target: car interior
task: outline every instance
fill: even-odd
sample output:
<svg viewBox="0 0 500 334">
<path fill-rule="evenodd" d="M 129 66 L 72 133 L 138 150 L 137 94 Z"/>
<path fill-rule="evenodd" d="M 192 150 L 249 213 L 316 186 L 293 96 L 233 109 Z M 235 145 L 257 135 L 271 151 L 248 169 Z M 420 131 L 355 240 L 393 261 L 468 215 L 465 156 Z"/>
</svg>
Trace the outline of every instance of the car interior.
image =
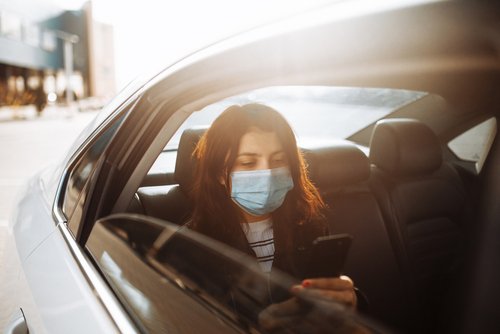
<svg viewBox="0 0 500 334">
<path fill-rule="evenodd" d="M 349 233 L 354 239 L 344 269 L 364 296 L 368 304 L 363 312 L 383 325 L 401 332 L 435 332 L 452 328 L 457 315 L 461 310 L 460 301 L 455 293 L 463 283 L 466 258 L 474 245 L 469 237 L 474 231 L 473 218 L 479 207 L 473 195 L 480 176 L 467 168 L 448 148 L 429 126 L 417 119 L 409 117 L 404 118 L 396 111 L 390 117 L 379 120 L 369 127 L 371 131 L 369 146 L 366 151 L 355 141 L 345 140 L 300 147 L 308 167 L 309 176 L 320 192 L 327 205 L 326 217 L 332 233 Z M 180 225 L 188 221 L 192 206 L 189 195 L 196 163 L 192 153 L 207 127 L 193 127 L 184 130 L 178 144 L 175 169 L 167 175 L 149 175 L 135 194 L 127 211 L 157 218 Z"/>
</svg>

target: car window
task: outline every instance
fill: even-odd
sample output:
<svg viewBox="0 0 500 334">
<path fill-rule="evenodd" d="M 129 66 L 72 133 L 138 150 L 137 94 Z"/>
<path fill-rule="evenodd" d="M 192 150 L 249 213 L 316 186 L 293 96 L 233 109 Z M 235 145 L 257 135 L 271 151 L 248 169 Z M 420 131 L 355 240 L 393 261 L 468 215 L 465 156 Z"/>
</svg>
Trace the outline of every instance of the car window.
<svg viewBox="0 0 500 334">
<path fill-rule="evenodd" d="M 226 99 L 218 103 L 210 105 L 198 112 L 193 113 L 168 144 L 167 148 L 175 148 L 184 128 L 209 125 L 227 107 L 234 104 L 261 103 L 271 106 L 283 114 L 294 130 L 298 138 L 299 144 L 307 145 L 330 140 L 334 138 L 343 140 L 363 128 L 403 106 L 421 98 L 428 94 L 424 92 L 390 89 L 354 87 L 303 86 L 274 86 L 255 90 Z"/>
<path fill-rule="evenodd" d="M 274 86 L 250 91 L 236 96 L 231 97 L 210 105 L 197 112 L 191 114 L 166 145 L 164 152 L 168 157 L 169 162 L 165 163 L 167 158 L 161 155 L 150 171 L 154 173 L 160 171 L 172 173 L 175 165 L 175 152 L 178 146 L 181 135 L 185 129 L 197 127 L 206 127 L 229 106 L 236 104 L 243 104 L 256 102 L 265 104 L 278 110 L 289 122 L 296 135 L 299 146 L 304 147 L 331 142 L 333 140 L 345 139 L 362 129 L 402 107 L 424 97 L 428 93 L 415 91 L 381 88 L 311 86 L 310 86 Z"/>
<path fill-rule="evenodd" d="M 90 235 L 87 245 L 88 249 L 108 282 L 131 315 L 136 319 L 136 324 L 146 332 L 163 333 L 181 333 L 201 331 L 213 333 L 231 332 L 231 326 L 225 323 L 224 314 L 220 314 L 220 318 L 211 316 L 211 309 L 205 307 L 189 295 L 195 296 L 199 293 L 195 290 L 185 294 L 184 289 L 190 289 L 189 283 L 175 273 L 169 274 L 168 269 L 164 275 L 156 269 L 152 263 L 154 259 L 152 254 L 153 244 L 162 234 L 164 225 L 156 224 L 143 224 L 135 219 L 116 219 L 106 223 L 97 222 Z M 175 229 L 167 231 L 172 233 Z"/>
<path fill-rule="evenodd" d="M 476 172 L 480 172 L 488 154 L 497 132 L 497 122 L 495 116 L 470 129 L 456 137 L 448 143 L 448 146 L 453 153 L 460 159 L 467 161 L 475 162 Z"/>
<path fill-rule="evenodd" d="M 77 226 L 80 219 L 85 201 L 85 195 L 89 185 L 89 181 L 96 169 L 99 159 L 103 157 L 102 154 L 124 118 L 124 113 L 106 126 L 93 140 L 80 155 L 68 172 L 66 187 L 63 192 L 62 211 L 68 220 L 70 229 L 76 234 L 77 232 Z"/>
<path fill-rule="evenodd" d="M 262 272 L 256 261 L 239 252 L 191 230 L 148 217 L 119 214 L 97 221 L 87 242 L 87 250 L 101 272 L 138 327 L 144 332 L 169 333 L 205 332 L 209 333 L 260 332 L 259 314 L 271 304 L 271 295 L 288 295 L 288 289 L 294 281 L 284 274 L 277 272 L 270 276 Z M 333 332 L 341 327 L 351 332 L 366 326 L 361 320 L 350 319 L 350 313 L 334 302 L 325 303 L 304 298 L 304 311 L 291 326 L 287 325 L 280 329 L 288 333 L 298 332 L 302 322 L 309 329 L 308 333 Z"/>
</svg>

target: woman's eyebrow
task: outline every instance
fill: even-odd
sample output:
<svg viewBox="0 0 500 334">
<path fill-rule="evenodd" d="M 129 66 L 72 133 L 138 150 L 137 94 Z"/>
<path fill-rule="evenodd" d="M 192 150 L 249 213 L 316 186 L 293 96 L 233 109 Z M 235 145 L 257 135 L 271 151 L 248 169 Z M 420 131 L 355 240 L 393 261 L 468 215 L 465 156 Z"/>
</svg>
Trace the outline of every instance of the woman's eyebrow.
<svg viewBox="0 0 500 334">
<path fill-rule="evenodd" d="M 283 150 L 277 150 L 279 151 L 272 152 L 271 155 L 272 156 L 280 154 L 284 154 L 286 152 Z"/>
<path fill-rule="evenodd" d="M 260 154 L 247 152 L 244 152 L 239 154 L 238 153 L 237 157 L 244 156 L 260 156 Z"/>
<path fill-rule="evenodd" d="M 260 156 L 262 155 L 258 153 L 248 152 L 243 152 L 239 154 L 238 153 L 237 157 L 244 156 L 252 156 L 252 157 L 256 156 Z M 279 154 L 283 154 L 286 152 L 283 150 L 279 150 L 274 152 L 273 152 L 269 155 L 272 156 Z"/>
</svg>

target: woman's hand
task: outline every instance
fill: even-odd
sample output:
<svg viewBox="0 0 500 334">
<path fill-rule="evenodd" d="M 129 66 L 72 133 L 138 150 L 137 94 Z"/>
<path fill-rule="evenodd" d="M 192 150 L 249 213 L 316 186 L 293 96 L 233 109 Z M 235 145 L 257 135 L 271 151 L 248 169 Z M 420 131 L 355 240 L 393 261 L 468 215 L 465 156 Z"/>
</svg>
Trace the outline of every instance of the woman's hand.
<svg viewBox="0 0 500 334">
<path fill-rule="evenodd" d="M 346 317 L 342 311 L 344 309 L 343 305 L 351 309 L 356 309 L 357 300 L 352 281 L 348 276 L 342 276 L 339 278 L 330 278 L 308 279 L 304 280 L 301 285 L 295 285 L 290 290 L 293 296 L 284 302 L 272 304 L 262 311 L 259 315 L 259 324 L 268 331 L 276 331 L 281 333 L 280 330 L 293 329 L 293 332 L 300 333 L 321 333 L 328 332 L 332 329 L 339 333 L 370 333 L 368 329 Z M 313 304 L 308 303 L 313 300 Z"/>
<path fill-rule="evenodd" d="M 295 296 L 283 302 L 272 304 L 259 313 L 259 324 L 265 329 L 269 331 L 284 328 L 292 328 L 298 324 L 305 316 L 307 312 L 304 310 L 304 306 Z"/>
<path fill-rule="evenodd" d="M 354 309 L 357 307 L 357 299 L 352 280 L 347 276 L 341 276 L 338 278 L 323 278 L 307 279 L 303 280 L 301 285 L 297 285 L 293 286 L 291 291 L 296 295 L 304 289 L 307 289 L 308 295 L 311 296 L 317 296 L 317 298 L 334 300 Z"/>
<path fill-rule="evenodd" d="M 301 285 L 296 285 L 291 288 L 292 297 L 283 302 L 270 305 L 259 314 L 259 325 L 268 332 L 277 333 L 302 333 L 306 334 L 323 333 L 347 333 L 366 334 L 372 331 L 356 318 L 352 312 L 346 311 L 346 307 L 352 309 L 356 307 L 357 301 L 353 283 L 349 277 L 343 276 L 339 278 L 330 278 L 308 279 L 304 280 Z"/>
</svg>

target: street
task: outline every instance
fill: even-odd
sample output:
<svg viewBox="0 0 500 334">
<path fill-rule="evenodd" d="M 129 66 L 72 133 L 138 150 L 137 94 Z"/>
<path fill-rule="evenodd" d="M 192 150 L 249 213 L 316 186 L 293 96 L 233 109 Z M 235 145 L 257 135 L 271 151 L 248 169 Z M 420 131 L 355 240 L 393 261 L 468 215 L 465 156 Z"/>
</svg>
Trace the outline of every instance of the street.
<svg viewBox="0 0 500 334">
<path fill-rule="evenodd" d="M 0 169 L 0 286 L 2 287 L 0 295 L 0 331 L 2 331 L 12 312 L 15 307 L 14 298 L 24 291 L 15 291 L 14 284 L 19 278 L 13 267 L 15 263 L 12 258 L 12 242 L 8 238 L 8 223 L 17 194 L 25 182 L 35 173 L 46 165 L 59 160 L 63 158 L 74 140 L 85 126 L 95 117 L 96 112 L 79 112 L 58 107 L 50 107 L 45 110 L 42 116 L 38 117 L 33 109 L 29 107 L 17 110 L 0 108 L 0 154 L 1 158 Z"/>
</svg>

